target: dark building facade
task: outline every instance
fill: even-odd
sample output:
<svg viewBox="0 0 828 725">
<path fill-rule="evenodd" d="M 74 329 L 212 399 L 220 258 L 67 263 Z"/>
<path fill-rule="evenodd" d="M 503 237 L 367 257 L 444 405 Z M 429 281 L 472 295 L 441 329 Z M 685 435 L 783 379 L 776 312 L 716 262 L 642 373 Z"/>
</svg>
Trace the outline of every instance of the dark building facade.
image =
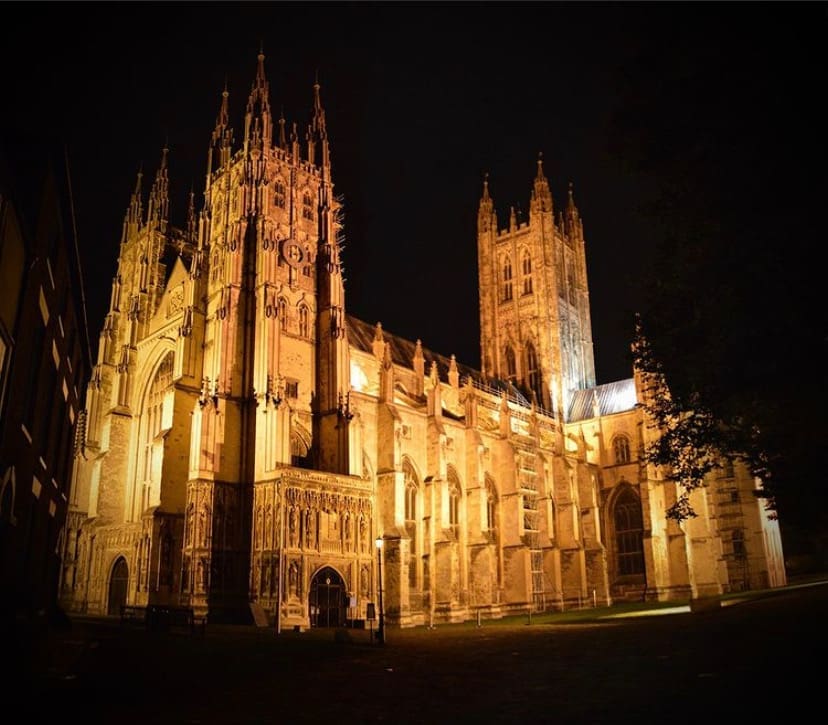
<svg viewBox="0 0 828 725">
<path fill-rule="evenodd" d="M 46 165 L 41 172 L 23 171 L 36 180 L 31 186 L 5 156 L 0 174 L 0 587 L 5 625 L 46 621 L 55 613 L 77 432 L 83 417 L 81 395 L 89 376 L 89 349 L 82 304 L 80 267 L 75 248 L 66 179 L 61 169 Z"/>
</svg>

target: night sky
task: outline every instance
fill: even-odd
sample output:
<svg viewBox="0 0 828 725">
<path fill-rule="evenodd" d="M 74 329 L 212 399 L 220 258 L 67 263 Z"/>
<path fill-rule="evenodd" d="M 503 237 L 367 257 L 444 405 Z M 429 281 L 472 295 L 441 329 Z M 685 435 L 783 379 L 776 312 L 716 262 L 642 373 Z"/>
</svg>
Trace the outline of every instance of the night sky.
<svg viewBox="0 0 828 725">
<path fill-rule="evenodd" d="M 642 160 L 635 134 L 650 148 L 669 136 L 670 148 L 694 149 L 698 119 L 710 114 L 727 176 L 713 158 L 705 213 L 737 200 L 746 225 L 757 225 L 770 206 L 784 204 L 791 215 L 814 213 L 813 173 L 824 175 L 824 159 L 789 151 L 825 92 L 824 59 L 826 8 L 824 3 L 219 3 L 27 3 L 3 3 L 9 37 L 2 44 L 2 139 L 23 183 L 55 149 L 68 155 L 94 355 L 115 269 L 122 222 L 139 167 L 143 167 L 146 192 L 166 143 L 170 149 L 171 223 L 183 227 L 190 188 L 202 199 L 207 150 L 225 82 L 230 92 L 231 122 L 240 143 L 244 108 L 262 48 L 274 112 L 304 128 L 310 117 L 313 80 L 318 76 L 331 142 L 335 191 L 344 197 L 346 302 L 349 312 L 473 367 L 479 367 L 476 214 L 486 172 L 502 228 L 512 206 L 526 215 L 539 152 L 558 208 L 564 204 L 570 181 L 584 222 L 598 383 L 630 377 L 628 351 L 634 313 L 658 234 L 646 207 L 665 181 Z M 722 67 L 702 94 L 682 97 L 681 68 L 693 67 L 697 58 Z M 692 115 L 675 119 L 664 117 L 662 96 L 671 92 L 670 113 L 685 103 Z M 791 82 L 808 94 L 790 108 Z"/>
</svg>

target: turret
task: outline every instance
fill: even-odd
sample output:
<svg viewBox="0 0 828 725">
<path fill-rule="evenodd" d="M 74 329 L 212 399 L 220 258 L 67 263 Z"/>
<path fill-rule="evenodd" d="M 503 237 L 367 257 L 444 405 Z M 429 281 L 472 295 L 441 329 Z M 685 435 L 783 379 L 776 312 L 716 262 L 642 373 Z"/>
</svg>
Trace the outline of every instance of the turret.
<svg viewBox="0 0 828 725">
<path fill-rule="evenodd" d="M 285 127 L 286 121 L 282 110 L 278 123 L 279 123 L 279 139 L 278 144 L 280 149 L 285 150 L 287 146 Z"/>
<path fill-rule="evenodd" d="M 497 222 L 493 199 L 491 197 L 489 193 L 488 178 L 488 172 L 484 177 L 484 183 L 483 194 L 479 203 L 478 220 L 478 233 L 484 233 L 492 230 L 497 232 Z"/>
<path fill-rule="evenodd" d="M 219 112 L 211 138 L 210 146 L 208 152 L 207 187 L 209 189 L 212 173 L 219 168 L 223 168 L 229 161 L 231 155 L 233 138 L 232 131 L 229 125 L 229 94 L 226 84 L 222 94 L 222 99 Z"/>
<path fill-rule="evenodd" d="M 541 212 L 553 214 L 553 200 L 548 181 L 543 170 L 543 164 L 542 153 L 539 153 L 537 163 L 537 173 L 533 185 L 533 190 L 531 195 L 530 210 L 530 214 Z"/>
<path fill-rule="evenodd" d="M 142 204 L 142 183 L 143 173 L 139 166 L 135 187 L 130 199 L 130 202 L 126 212 L 123 227 L 121 243 L 125 243 L 128 237 L 136 232 L 142 220 L 143 211 Z"/>
<path fill-rule="evenodd" d="M 169 218 L 169 184 L 167 160 L 168 149 L 165 145 L 162 151 L 161 163 L 157 171 L 149 196 L 146 224 L 157 227 L 160 231 L 165 231 Z"/>
<path fill-rule="evenodd" d="M 564 218 L 564 227 L 567 235 L 574 238 L 582 238 L 582 225 L 579 213 L 574 201 L 573 188 L 572 182 L 569 182 L 567 207 Z"/>
<path fill-rule="evenodd" d="M 264 55 L 261 51 L 258 56 L 257 71 L 248 100 L 245 121 L 244 144 L 245 151 L 269 149 L 272 144 L 272 119 L 269 102 L 269 85 L 266 79 L 264 69 Z"/>
<path fill-rule="evenodd" d="M 308 145 L 308 160 L 311 164 L 320 166 L 324 178 L 330 179 L 330 154 L 325 119 L 325 113 L 321 103 L 320 90 L 320 85 L 317 79 L 313 87 L 313 105 L 311 122 L 306 136 Z M 317 158 L 317 145 L 319 149 L 319 158 Z"/>
</svg>

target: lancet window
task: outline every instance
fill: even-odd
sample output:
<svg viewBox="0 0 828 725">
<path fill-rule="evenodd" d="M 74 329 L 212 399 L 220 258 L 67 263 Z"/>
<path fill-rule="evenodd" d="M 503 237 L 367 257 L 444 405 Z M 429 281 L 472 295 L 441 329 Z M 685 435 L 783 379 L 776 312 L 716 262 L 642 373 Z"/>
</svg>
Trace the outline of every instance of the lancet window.
<svg viewBox="0 0 828 725">
<path fill-rule="evenodd" d="M 502 301 L 508 301 L 512 299 L 513 295 L 512 283 L 513 279 L 513 274 L 511 260 L 509 256 L 506 256 L 503 264 L 502 273 Z"/>
<path fill-rule="evenodd" d="M 531 256 L 528 251 L 524 251 L 522 259 L 522 279 L 523 287 L 522 294 L 527 295 L 532 294 L 533 290 L 532 271 L 532 265 Z"/>
<path fill-rule="evenodd" d="M 618 574 L 622 576 L 627 575 L 635 575 L 644 573 L 643 539 L 643 521 L 640 502 L 632 490 L 626 488 L 619 496 L 616 502 L 614 512 L 615 536 L 616 542 Z"/>
</svg>

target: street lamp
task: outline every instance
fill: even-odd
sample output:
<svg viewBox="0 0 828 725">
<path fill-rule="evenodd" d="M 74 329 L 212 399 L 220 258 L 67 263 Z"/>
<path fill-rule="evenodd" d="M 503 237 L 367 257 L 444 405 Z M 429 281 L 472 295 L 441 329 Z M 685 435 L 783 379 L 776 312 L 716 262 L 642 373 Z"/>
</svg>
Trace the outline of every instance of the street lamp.
<svg viewBox="0 0 828 725">
<path fill-rule="evenodd" d="M 379 613 L 377 635 L 377 639 L 380 644 L 384 644 L 384 616 L 383 599 L 382 576 L 382 553 L 383 541 L 382 537 L 377 537 L 375 543 L 377 550 L 378 576 L 378 595 Z"/>
</svg>

